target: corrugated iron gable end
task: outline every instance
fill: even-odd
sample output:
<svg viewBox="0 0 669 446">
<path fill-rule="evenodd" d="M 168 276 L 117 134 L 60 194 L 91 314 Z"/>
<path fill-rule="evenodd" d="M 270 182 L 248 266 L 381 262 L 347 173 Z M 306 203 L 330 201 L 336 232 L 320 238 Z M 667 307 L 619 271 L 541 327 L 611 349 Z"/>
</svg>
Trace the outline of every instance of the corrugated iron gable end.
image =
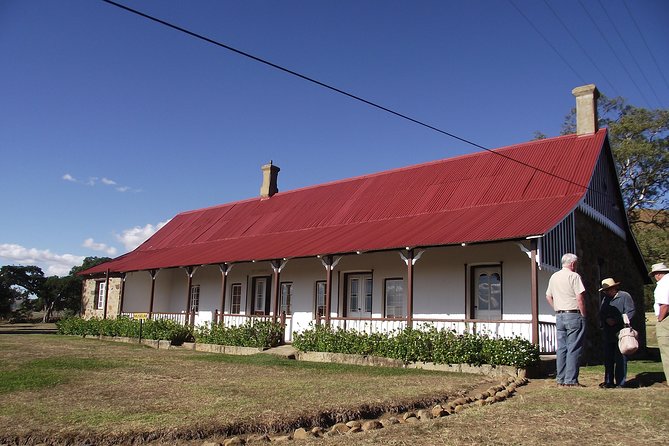
<svg viewBox="0 0 669 446">
<path fill-rule="evenodd" d="M 521 238 L 525 236 L 543 234 L 573 210 L 585 193 L 606 136 L 606 130 L 600 130 L 596 135 L 576 137 L 572 135 L 536 141 L 498 149 L 494 153 L 482 152 L 276 194 L 269 199 L 252 199 L 179 214 L 136 250 L 104 266 L 120 271 L 225 262 L 229 262 L 389 249 L 407 246 L 431 246 Z"/>
</svg>

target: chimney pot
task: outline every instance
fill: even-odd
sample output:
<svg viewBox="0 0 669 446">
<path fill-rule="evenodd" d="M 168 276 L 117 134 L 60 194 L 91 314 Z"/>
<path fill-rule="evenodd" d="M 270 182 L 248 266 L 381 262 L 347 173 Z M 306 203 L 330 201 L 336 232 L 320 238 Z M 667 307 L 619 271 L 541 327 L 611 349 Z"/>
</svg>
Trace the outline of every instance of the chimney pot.
<svg viewBox="0 0 669 446">
<path fill-rule="evenodd" d="M 263 174 L 263 181 L 260 190 L 260 196 L 263 198 L 268 198 L 272 196 L 278 192 L 277 179 L 278 181 L 278 173 L 281 169 L 279 167 L 272 164 L 272 160 L 269 163 L 264 165 L 261 167 Z"/>
<path fill-rule="evenodd" d="M 599 92 L 594 84 L 591 84 L 583 86 L 577 87 L 572 90 L 572 94 L 576 97 L 576 135 L 587 135 L 596 133 L 598 129 L 597 104 L 597 100 L 599 96 Z"/>
</svg>

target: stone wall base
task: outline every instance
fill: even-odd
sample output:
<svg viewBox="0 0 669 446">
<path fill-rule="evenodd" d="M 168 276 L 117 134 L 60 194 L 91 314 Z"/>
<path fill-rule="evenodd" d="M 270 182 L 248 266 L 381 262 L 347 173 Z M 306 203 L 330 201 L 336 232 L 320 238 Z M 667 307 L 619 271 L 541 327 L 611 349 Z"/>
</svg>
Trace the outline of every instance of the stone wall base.
<svg viewBox="0 0 669 446">
<path fill-rule="evenodd" d="M 296 359 L 305 361 L 318 362 L 327 362 L 356 365 L 420 369 L 447 372 L 476 374 L 488 376 L 511 376 L 526 377 L 526 370 L 517 368 L 512 366 L 494 366 L 485 364 L 480 366 L 476 366 L 467 364 L 445 364 L 423 363 L 414 363 L 405 365 L 401 360 L 373 356 L 320 352 L 298 352 Z"/>
</svg>

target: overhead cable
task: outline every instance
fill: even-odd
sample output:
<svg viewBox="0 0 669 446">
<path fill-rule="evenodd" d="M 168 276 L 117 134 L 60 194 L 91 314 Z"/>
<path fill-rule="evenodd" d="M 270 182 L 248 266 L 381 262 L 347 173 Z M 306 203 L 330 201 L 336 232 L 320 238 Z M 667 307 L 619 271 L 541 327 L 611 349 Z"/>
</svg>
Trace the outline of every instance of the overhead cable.
<svg viewBox="0 0 669 446">
<path fill-rule="evenodd" d="M 576 70 L 558 50 L 550 41 L 541 31 L 524 13 L 512 0 L 508 0 L 509 2 L 528 23 L 535 31 L 556 54 L 563 62 L 576 76 L 583 84 L 587 83 L 584 79 Z"/>
<path fill-rule="evenodd" d="M 606 43 L 611 51 L 618 61 L 620 65 L 623 69 L 639 93 L 641 97 L 648 107 L 652 108 L 649 102 L 641 90 L 631 74 L 627 68 L 625 63 L 621 59 L 616 51 L 609 41 L 605 33 L 601 29 L 594 18 L 587 9 L 581 0 L 578 0 L 579 3 L 592 23 L 599 33 L 602 38 Z"/>
<path fill-rule="evenodd" d="M 645 38 L 644 34 L 636 21 L 629 8 L 626 2 L 624 0 L 623 3 L 628 13 L 640 36 L 644 44 L 654 63 L 656 68 L 660 74 L 664 82 L 665 86 L 669 89 L 669 83 L 658 63 L 653 52 L 651 50 Z"/>
<path fill-rule="evenodd" d="M 564 22 L 559 16 L 552 6 L 551 7 L 547 0 L 544 0 L 544 2 L 547 7 L 552 13 L 575 43 L 576 43 L 587 59 L 592 64 L 608 85 L 609 85 L 616 96 L 621 96 L 611 82 L 607 77 L 604 72 L 602 72 L 594 61 L 594 60 L 580 42 L 573 34 L 569 29 Z"/>
<path fill-rule="evenodd" d="M 596 193 L 602 193 L 592 189 L 588 186 L 576 182 L 509 156 L 488 148 L 416 119 L 373 102 L 320 81 L 238 49 L 186 29 L 118 3 L 111 0 L 101 0 L 104 2 L 191 36 L 207 42 L 271 67 L 302 79 L 350 98 L 432 130 L 511 161 L 555 178 Z"/>
<path fill-rule="evenodd" d="M 611 23 L 619 38 L 622 42 L 629 54 L 632 60 L 640 73 L 650 88 L 658 103 L 660 107 L 662 107 L 662 103 L 653 86 L 646 76 L 644 71 L 634 55 L 634 53 L 628 46 L 626 41 L 621 34 L 617 26 L 614 22 L 612 18 L 607 11 L 605 7 L 601 2 L 601 0 L 598 0 L 600 7 Z"/>
</svg>

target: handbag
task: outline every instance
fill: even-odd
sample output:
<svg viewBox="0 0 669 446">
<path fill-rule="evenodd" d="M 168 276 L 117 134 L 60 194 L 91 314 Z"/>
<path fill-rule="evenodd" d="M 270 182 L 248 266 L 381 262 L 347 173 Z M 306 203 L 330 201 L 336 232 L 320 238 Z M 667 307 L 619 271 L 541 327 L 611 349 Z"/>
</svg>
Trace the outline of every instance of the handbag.
<svg viewBox="0 0 669 446">
<path fill-rule="evenodd" d="M 631 328 L 629 319 L 627 314 L 622 314 L 623 320 L 625 326 L 618 332 L 618 347 L 620 351 L 623 355 L 631 355 L 635 353 L 639 348 L 638 337 L 638 332 L 632 328 Z"/>
</svg>

